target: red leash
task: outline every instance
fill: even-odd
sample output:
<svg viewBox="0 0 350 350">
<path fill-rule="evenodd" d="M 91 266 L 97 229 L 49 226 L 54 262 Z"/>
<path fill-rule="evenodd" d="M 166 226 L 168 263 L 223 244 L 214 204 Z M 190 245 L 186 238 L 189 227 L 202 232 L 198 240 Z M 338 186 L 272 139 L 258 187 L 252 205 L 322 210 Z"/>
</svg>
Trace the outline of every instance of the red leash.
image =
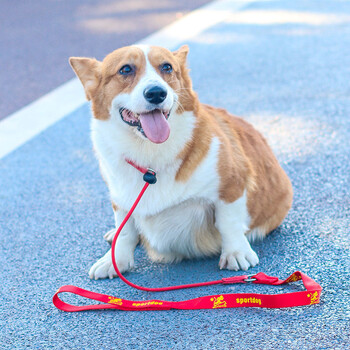
<svg viewBox="0 0 350 350">
<path fill-rule="evenodd" d="M 221 284 L 247 283 L 275 285 L 280 285 L 301 280 L 307 290 L 298 292 L 280 294 L 274 295 L 250 293 L 237 293 L 206 296 L 188 300 L 175 302 L 159 300 L 134 301 L 123 299 L 113 296 L 92 292 L 72 285 L 68 285 L 60 287 L 53 297 L 53 302 L 56 307 L 61 310 L 70 312 L 101 309 L 116 309 L 128 311 L 164 310 L 177 309 L 209 309 L 243 307 L 252 307 L 281 308 L 315 304 L 319 303 L 322 289 L 320 285 L 303 273 L 298 271 L 295 272 L 285 280 L 281 280 L 276 277 L 269 276 L 261 272 L 251 276 L 246 275 L 229 277 L 214 281 L 158 288 L 149 288 L 137 285 L 129 281 L 120 273 L 115 260 L 115 245 L 121 231 L 135 209 L 149 185 L 157 182 L 156 174 L 152 169 L 148 169 L 138 166 L 129 160 L 125 160 L 131 165 L 144 174 L 143 178 L 146 183 L 142 189 L 135 202 L 119 227 L 114 237 L 111 250 L 112 262 L 116 272 L 120 278 L 127 284 L 134 288 L 145 291 L 152 292 L 157 292 Z M 72 293 L 90 299 L 105 303 L 103 304 L 98 304 L 79 306 L 69 304 L 61 300 L 57 295 L 61 293 Z"/>
</svg>

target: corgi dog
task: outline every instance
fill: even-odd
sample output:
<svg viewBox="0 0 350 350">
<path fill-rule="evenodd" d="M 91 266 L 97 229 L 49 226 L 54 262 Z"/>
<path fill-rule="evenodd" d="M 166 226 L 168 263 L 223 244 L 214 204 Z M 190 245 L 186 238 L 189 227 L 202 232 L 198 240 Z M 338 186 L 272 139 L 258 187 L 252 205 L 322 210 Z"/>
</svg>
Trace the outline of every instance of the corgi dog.
<svg viewBox="0 0 350 350">
<path fill-rule="evenodd" d="M 70 64 L 84 87 L 87 99 L 91 101 L 93 116 L 91 123 L 91 136 L 102 176 L 108 186 L 115 218 L 116 228 L 121 223 L 144 185 L 143 176 L 128 160 L 141 167 L 155 169 L 158 182 L 150 186 L 117 240 L 115 253 L 117 265 L 122 273 L 134 268 L 134 251 L 140 240 L 154 262 L 175 262 L 183 259 L 198 258 L 220 254 L 219 268 L 233 270 L 246 270 L 259 264 L 259 258 L 250 245 L 251 240 L 262 238 L 281 224 L 291 207 L 293 193 L 290 180 L 278 162 L 263 136 L 246 121 L 230 114 L 224 110 L 200 103 L 193 89 L 186 62 L 189 49 L 186 44 L 173 53 L 163 47 L 136 45 L 118 49 L 106 56 L 102 62 L 92 58 L 70 57 Z M 116 276 L 110 250 L 91 267 L 89 274 L 91 279 L 112 278 Z M 115 233 L 115 228 L 105 234 L 105 239 L 111 243 Z"/>
</svg>

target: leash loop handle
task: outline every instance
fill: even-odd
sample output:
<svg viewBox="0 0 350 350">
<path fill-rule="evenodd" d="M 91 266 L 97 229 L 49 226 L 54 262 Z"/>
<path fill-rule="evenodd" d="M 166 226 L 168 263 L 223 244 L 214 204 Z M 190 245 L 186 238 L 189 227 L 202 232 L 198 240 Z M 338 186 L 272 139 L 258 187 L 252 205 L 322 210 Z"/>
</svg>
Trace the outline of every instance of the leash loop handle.
<svg viewBox="0 0 350 350">
<path fill-rule="evenodd" d="M 211 309 L 228 308 L 247 307 L 270 308 L 284 308 L 317 304 L 320 302 L 320 297 L 322 289 L 315 281 L 300 271 L 296 271 L 285 280 L 281 280 L 276 277 L 269 276 L 261 272 L 251 277 L 257 279 L 251 283 L 258 284 L 281 285 L 302 280 L 306 290 L 297 292 L 277 294 L 239 293 L 223 294 L 204 296 L 193 299 L 181 301 L 148 300 L 140 301 L 127 300 L 114 296 L 92 292 L 75 286 L 67 285 L 60 288 L 55 294 L 53 298 L 53 302 L 56 307 L 62 311 L 71 312 L 104 309 L 115 309 L 125 311 L 157 311 L 175 309 L 187 310 L 200 309 Z M 99 304 L 85 305 L 73 305 L 63 301 L 59 297 L 59 293 L 72 293 L 82 297 L 100 302 Z M 243 283 L 247 276 L 235 276 L 222 279 L 222 284 Z"/>
</svg>

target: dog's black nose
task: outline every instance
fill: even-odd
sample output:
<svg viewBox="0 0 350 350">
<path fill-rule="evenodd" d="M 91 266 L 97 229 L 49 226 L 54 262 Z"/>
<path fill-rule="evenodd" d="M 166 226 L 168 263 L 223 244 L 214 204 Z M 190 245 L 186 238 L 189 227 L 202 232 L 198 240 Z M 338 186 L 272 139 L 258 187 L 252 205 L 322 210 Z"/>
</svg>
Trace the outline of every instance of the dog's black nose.
<svg viewBox="0 0 350 350">
<path fill-rule="evenodd" d="M 159 104 L 164 101 L 167 96 L 167 91 L 161 87 L 159 86 L 150 86 L 145 89 L 143 93 L 144 96 L 147 101 L 153 104 Z"/>
</svg>

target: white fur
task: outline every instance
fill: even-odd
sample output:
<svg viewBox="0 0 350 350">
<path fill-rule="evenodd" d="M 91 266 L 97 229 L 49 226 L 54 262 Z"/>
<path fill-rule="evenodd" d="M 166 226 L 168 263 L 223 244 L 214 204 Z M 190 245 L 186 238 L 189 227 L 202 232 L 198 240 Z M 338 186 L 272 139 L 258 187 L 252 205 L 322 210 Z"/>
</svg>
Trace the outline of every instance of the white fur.
<svg viewBox="0 0 350 350">
<path fill-rule="evenodd" d="M 218 199 L 219 177 L 217 166 L 220 143 L 216 137 L 212 139 L 208 153 L 187 182 L 174 181 L 182 160 L 176 158 L 191 138 L 196 120 L 192 112 L 176 113 L 174 107 L 169 117 L 170 135 L 167 141 L 161 144 L 154 144 L 122 121 L 119 114 L 119 104 L 134 111 L 145 103 L 141 93 L 147 84 L 156 81 L 167 88 L 168 96 L 164 103 L 171 103 L 170 108 L 176 103 L 176 95 L 154 70 L 147 60 L 146 74 L 131 93 L 117 96 L 112 103 L 109 120 L 93 119 L 91 125 L 92 140 L 99 161 L 102 174 L 108 184 L 111 198 L 119 208 L 116 217 L 116 226 L 118 226 L 138 195 L 144 184 L 141 173 L 126 162 L 126 157 L 142 167 L 150 167 L 157 172 L 157 183 L 149 187 L 117 242 L 116 253 L 117 263 L 123 273 L 134 266 L 134 252 L 140 232 L 155 252 L 165 256 L 167 261 L 196 257 L 203 255 L 194 232 L 199 232 L 202 227 L 210 221 L 214 222 L 214 209 L 216 220 L 216 226 L 222 236 L 222 253 L 219 266 L 231 269 L 245 269 L 258 263 L 258 259 L 245 236 L 250 220 L 248 213 L 245 194 L 233 203 L 227 204 Z M 111 251 L 94 264 L 89 273 L 91 278 L 103 278 L 116 276 L 111 260 Z M 148 47 L 142 47 L 147 59 Z M 112 239 L 113 233 L 107 233 L 107 239 Z"/>
<path fill-rule="evenodd" d="M 140 172 L 128 164 L 125 159 L 129 159 L 142 166 L 151 168 L 156 170 L 158 175 L 158 181 L 156 185 L 149 187 L 142 200 L 143 205 L 137 207 L 134 214 L 143 213 L 143 215 L 153 215 L 170 206 L 176 204 L 169 192 L 176 193 L 176 198 L 181 198 L 185 193 L 184 185 L 173 181 L 181 162 L 175 158 L 191 136 L 194 123 L 194 117 L 190 112 L 180 116 L 174 113 L 169 119 L 171 133 L 167 141 L 161 144 L 155 144 L 146 139 L 137 138 L 134 133 L 122 131 L 116 120 L 121 118 L 112 115 L 110 120 L 104 121 L 93 119 L 91 127 L 93 143 L 99 160 L 102 173 L 109 186 L 112 200 L 121 208 L 128 210 L 132 205 L 144 183 Z"/>
</svg>

